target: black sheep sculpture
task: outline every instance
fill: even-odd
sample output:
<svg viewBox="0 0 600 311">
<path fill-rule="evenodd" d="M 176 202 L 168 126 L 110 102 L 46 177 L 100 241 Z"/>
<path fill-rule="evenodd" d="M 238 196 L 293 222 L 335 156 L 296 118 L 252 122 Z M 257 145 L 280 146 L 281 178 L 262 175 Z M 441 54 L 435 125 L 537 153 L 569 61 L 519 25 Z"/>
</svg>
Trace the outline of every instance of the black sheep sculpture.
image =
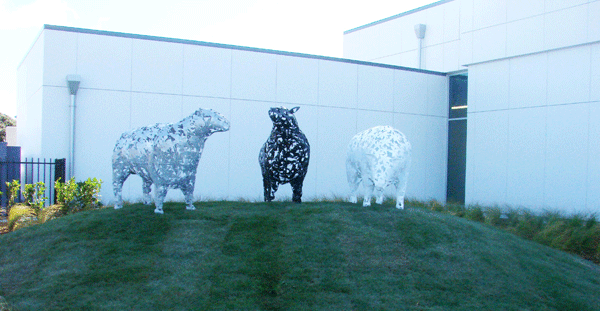
<svg viewBox="0 0 600 311">
<path fill-rule="evenodd" d="M 264 195 L 264 201 L 269 202 L 275 198 L 275 194 L 280 184 L 290 183 L 293 190 L 293 202 L 301 203 L 303 182 L 306 175 L 309 163 L 310 153 L 310 146 L 306 137 L 299 128 L 294 114 L 301 107 L 295 107 L 291 109 L 287 109 L 284 107 L 272 107 L 269 111 L 269 115 L 273 123 L 273 127 L 270 136 L 261 149 L 259 155 L 259 161 L 263 177 Z"/>
</svg>

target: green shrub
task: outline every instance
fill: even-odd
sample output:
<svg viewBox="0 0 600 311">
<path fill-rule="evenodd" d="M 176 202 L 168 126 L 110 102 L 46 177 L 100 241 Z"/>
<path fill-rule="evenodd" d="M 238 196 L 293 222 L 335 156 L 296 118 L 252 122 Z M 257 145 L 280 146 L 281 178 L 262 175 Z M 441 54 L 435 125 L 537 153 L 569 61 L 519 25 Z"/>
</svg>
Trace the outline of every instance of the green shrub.
<svg viewBox="0 0 600 311">
<path fill-rule="evenodd" d="M 26 184 L 24 188 L 23 195 L 25 199 L 26 204 L 38 210 L 43 208 L 47 199 L 44 195 L 45 195 L 46 187 L 43 182 L 39 182 L 34 184 Z"/>
<path fill-rule="evenodd" d="M 97 208 L 101 206 L 100 197 L 100 192 L 102 180 L 88 178 L 85 182 L 77 182 L 77 200 L 84 210 L 85 209 Z"/>
<path fill-rule="evenodd" d="M 63 210 L 65 213 L 72 209 L 72 207 L 76 204 L 75 200 L 77 188 L 77 184 L 75 182 L 74 177 L 69 180 L 68 182 L 62 183 L 59 178 L 55 183 L 56 199 L 56 203 L 62 206 Z"/>
<path fill-rule="evenodd" d="M 8 213 L 10 209 L 14 204 L 15 206 L 15 200 L 19 197 L 20 185 L 19 181 L 18 180 L 14 180 L 11 182 L 6 182 L 7 192 L 8 198 L 7 211 Z"/>
<path fill-rule="evenodd" d="M 485 216 L 483 210 L 480 206 L 476 205 L 475 206 L 471 206 L 467 208 L 465 213 L 464 218 L 474 221 L 481 222 L 485 222 Z"/>
<path fill-rule="evenodd" d="M 553 217 L 539 233 L 533 237 L 533 240 L 539 243 L 568 252 L 577 254 L 584 258 L 600 264 L 600 226 L 593 214 L 587 218 L 580 215 L 575 215 L 561 219 Z"/>
<path fill-rule="evenodd" d="M 13 231 L 17 229 L 35 224 L 40 224 L 57 217 L 61 214 L 61 210 L 59 206 L 53 205 L 48 207 L 44 207 L 46 199 L 45 194 L 46 186 L 42 181 L 34 184 L 25 184 L 23 193 L 25 200 L 25 204 L 15 204 L 8 213 L 7 225 L 8 231 Z M 13 188 L 19 183 L 13 180 Z"/>
<path fill-rule="evenodd" d="M 543 217 L 537 216 L 526 210 L 522 210 L 517 216 L 517 219 L 513 226 L 511 226 L 511 231 L 515 234 L 521 237 L 532 240 L 542 229 L 544 225 Z"/>
<path fill-rule="evenodd" d="M 91 209 L 100 207 L 101 205 L 99 192 L 100 192 L 102 180 L 99 180 L 95 178 L 89 178 L 85 181 L 76 183 L 74 178 L 72 178 L 64 184 L 58 180 L 55 183 L 55 187 L 57 195 L 57 204 L 61 205 L 65 213 L 76 212 L 83 210 Z"/>
<path fill-rule="evenodd" d="M 490 207 L 486 208 L 484 212 L 485 218 L 485 223 L 497 227 L 506 228 L 508 223 L 508 217 L 503 213 L 502 209 L 496 206 L 494 207 Z"/>
</svg>

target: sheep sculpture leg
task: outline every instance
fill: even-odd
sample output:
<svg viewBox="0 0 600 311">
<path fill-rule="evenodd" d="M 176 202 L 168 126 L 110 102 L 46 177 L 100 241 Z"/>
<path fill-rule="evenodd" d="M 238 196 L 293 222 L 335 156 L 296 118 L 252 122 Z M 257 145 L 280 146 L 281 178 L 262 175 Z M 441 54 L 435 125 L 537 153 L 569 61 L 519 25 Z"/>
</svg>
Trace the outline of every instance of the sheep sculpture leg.
<svg viewBox="0 0 600 311">
<path fill-rule="evenodd" d="M 148 178 L 144 178 L 143 181 L 143 201 L 145 205 L 151 205 L 152 203 L 152 198 L 150 192 L 151 192 L 152 180 Z"/>
<path fill-rule="evenodd" d="M 192 184 L 193 185 L 189 185 L 183 188 L 182 191 L 184 194 L 186 205 L 186 209 L 189 210 L 196 210 L 195 206 L 193 204 L 193 197 L 194 185 Z"/>
<path fill-rule="evenodd" d="M 263 176 L 264 196 L 264 201 L 267 202 L 271 202 L 275 197 L 275 192 L 277 191 L 278 187 L 278 186 L 277 182 L 273 181 L 269 178 Z"/>
<path fill-rule="evenodd" d="M 349 201 L 352 203 L 357 203 L 358 200 L 357 195 L 357 191 L 360 184 L 362 180 L 360 176 L 359 172 L 354 162 L 349 160 L 346 161 L 347 179 L 350 189 L 350 197 Z"/>
<path fill-rule="evenodd" d="M 301 203 L 302 192 L 303 182 L 305 176 L 301 176 L 291 181 L 290 182 L 291 186 L 293 190 L 293 194 L 292 201 L 297 203 Z"/>
<path fill-rule="evenodd" d="M 164 200 L 166 196 L 168 188 L 166 186 L 162 185 L 155 185 L 155 191 L 156 189 L 155 198 L 155 208 L 154 212 L 158 214 L 164 214 L 163 207 Z"/>
<path fill-rule="evenodd" d="M 115 197 L 116 202 L 114 206 L 115 209 L 119 209 L 123 207 L 122 194 L 122 189 L 124 181 L 127 179 L 130 174 L 127 170 L 124 174 L 124 170 L 113 170 L 113 189 Z"/>
<path fill-rule="evenodd" d="M 374 184 L 371 182 L 369 181 L 364 183 L 365 192 L 363 202 L 363 207 L 366 207 L 371 206 L 372 195 L 374 191 Z"/>
<path fill-rule="evenodd" d="M 400 209 L 404 209 L 404 202 L 407 185 L 408 176 L 409 174 L 408 170 L 403 170 L 400 174 L 398 181 L 396 184 L 397 197 L 396 200 L 396 208 Z M 408 162 L 408 166 L 410 166 L 410 159 Z"/>
</svg>

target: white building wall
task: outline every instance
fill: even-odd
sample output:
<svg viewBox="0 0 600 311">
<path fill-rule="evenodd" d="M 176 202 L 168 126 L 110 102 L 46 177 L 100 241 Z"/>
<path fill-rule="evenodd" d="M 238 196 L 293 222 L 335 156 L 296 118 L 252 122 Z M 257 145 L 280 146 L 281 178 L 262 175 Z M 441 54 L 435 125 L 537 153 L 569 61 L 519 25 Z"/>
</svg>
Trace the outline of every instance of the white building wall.
<svg viewBox="0 0 600 311">
<path fill-rule="evenodd" d="M 419 24 L 426 24 L 426 32 L 422 47 L 422 69 L 446 72 L 461 70 L 460 53 L 461 26 L 459 16 L 461 7 L 459 1 L 442 0 L 424 9 L 417 9 L 384 21 L 345 32 L 343 54 L 345 58 L 355 59 L 415 68 L 419 68 L 418 59 L 418 51 L 419 41 L 414 31 L 414 25 Z"/>
<path fill-rule="evenodd" d="M 447 77 L 443 76 L 319 57 L 264 52 L 256 49 L 220 46 L 130 35 L 121 35 L 55 27 L 47 27 L 19 70 L 20 77 L 29 63 L 43 64 L 34 71 L 44 79 L 39 98 L 32 96 L 20 105 L 19 122 L 24 114 L 35 117 L 37 112 L 44 131 L 33 123 L 19 123 L 20 142 L 26 155 L 46 157 L 68 157 L 69 106 L 70 99 L 65 80 L 67 74 L 78 74 L 82 77 L 77 99 L 75 170 L 78 180 L 96 176 L 104 181 L 101 195 L 108 204 L 113 200 L 111 160 L 113 147 L 121 133 L 142 126 L 160 122 L 176 122 L 201 107 L 221 112 L 232 124 L 229 132 L 215 134 L 207 140 L 198 171 L 195 196 L 210 199 L 239 199 L 262 200 L 262 178 L 258 162 L 258 152 L 270 133 L 272 124 L 266 112 L 273 106 L 302 107 L 296 114 L 300 127 L 311 143 L 311 160 L 304 186 L 304 199 L 345 197 L 348 191 L 345 169 L 346 146 L 353 134 L 376 125 L 392 125 L 403 131 L 412 142 L 414 155 L 407 195 L 414 198 L 445 200 L 447 130 Z M 125 199 L 135 201 L 141 199 L 141 178 L 133 176 L 126 181 L 123 193 Z M 286 184 L 277 192 L 277 198 L 291 198 L 291 188 Z M 184 197 L 177 191 L 170 191 L 168 198 L 181 201 Z M 45 53 L 33 53 L 38 44 Z"/>
<path fill-rule="evenodd" d="M 469 94 L 466 199 L 467 203 L 496 204 L 508 204 L 514 206 L 524 206 L 537 209 L 556 208 L 569 212 L 597 212 L 600 205 L 600 196 L 597 191 L 600 183 L 600 150 L 597 146 L 600 139 L 597 123 L 600 104 L 598 89 L 600 43 L 596 43 L 469 66 Z"/>
<path fill-rule="evenodd" d="M 418 68 L 418 40 L 414 32 L 414 24 L 426 24 L 426 33 L 423 42 L 422 69 L 449 72 L 465 69 L 467 65 L 546 51 L 600 41 L 600 0 L 559 1 L 553 0 L 534 0 L 528 1 L 506 0 L 443 0 L 428 6 L 348 31 L 344 35 L 344 57 L 348 58 Z"/>
</svg>

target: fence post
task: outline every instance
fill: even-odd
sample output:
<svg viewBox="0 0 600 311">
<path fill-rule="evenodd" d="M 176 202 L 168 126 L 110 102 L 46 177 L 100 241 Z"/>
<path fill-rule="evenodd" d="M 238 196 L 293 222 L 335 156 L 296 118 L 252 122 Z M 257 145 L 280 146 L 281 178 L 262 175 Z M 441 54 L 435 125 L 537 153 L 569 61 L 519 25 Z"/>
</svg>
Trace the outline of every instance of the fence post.
<svg viewBox="0 0 600 311">
<path fill-rule="evenodd" d="M 55 172 L 54 176 L 55 176 L 54 180 L 56 181 L 60 179 L 61 183 L 66 183 L 65 177 L 66 175 L 66 159 L 64 158 L 62 159 L 55 159 Z M 57 201 L 57 193 L 55 187 L 54 190 L 54 195 L 53 195 L 55 204 Z"/>
</svg>

